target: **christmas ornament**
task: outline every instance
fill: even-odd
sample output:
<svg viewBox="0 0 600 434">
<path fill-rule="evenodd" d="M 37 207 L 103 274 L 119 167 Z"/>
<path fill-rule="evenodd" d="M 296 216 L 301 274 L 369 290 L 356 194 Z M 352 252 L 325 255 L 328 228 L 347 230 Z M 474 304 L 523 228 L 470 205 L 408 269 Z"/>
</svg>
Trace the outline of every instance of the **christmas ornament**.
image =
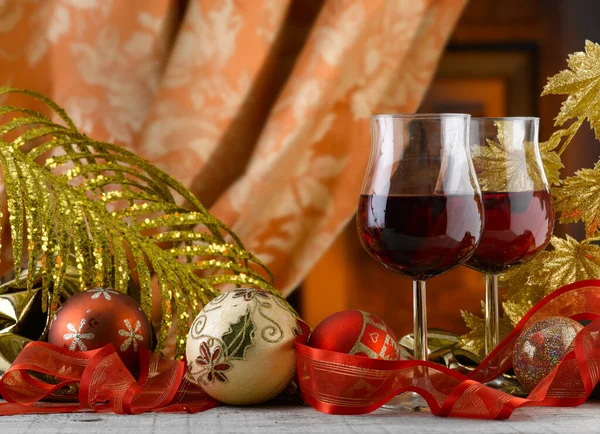
<svg viewBox="0 0 600 434">
<path fill-rule="evenodd" d="M 408 390 L 417 391 L 426 399 L 432 413 L 441 416 L 469 417 L 491 419 L 506 419 L 517 408 L 528 406 L 573 406 L 584 403 L 600 379 L 596 374 L 600 368 L 600 318 L 593 320 L 576 338 L 567 362 L 556 365 L 553 374 L 527 398 L 519 398 L 483 385 L 511 369 L 513 352 L 517 340 L 524 329 L 529 329 L 535 317 L 565 319 L 556 315 L 579 317 L 597 317 L 593 314 L 600 305 L 600 280 L 589 280 L 562 287 L 532 307 L 511 333 L 497 347 L 492 354 L 475 369 L 465 375 L 437 364 L 417 361 L 380 361 L 321 350 L 297 342 L 299 385 L 303 399 L 315 408 L 325 413 L 340 414 L 361 414 L 373 411 L 393 396 Z M 555 357 L 554 344 L 548 353 L 549 358 Z"/>
<path fill-rule="evenodd" d="M 391 329 L 384 323 L 382 319 L 372 314 L 358 310 L 336 312 L 320 322 L 311 334 L 308 345 L 315 348 L 349 354 L 364 356 L 375 359 L 396 360 L 400 358 L 400 352 L 396 337 Z"/>
<path fill-rule="evenodd" d="M 575 406 L 584 402 L 600 380 L 596 374 L 600 369 L 600 317 L 594 320 L 579 333 L 566 363 L 560 363 L 547 381 L 539 385 L 531 397 L 517 398 L 482 384 L 509 370 L 512 365 L 513 348 L 522 331 L 531 325 L 533 317 L 549 318 L 560 315 L 594 318 L 600 309 L 600 280 L 575 283 L 559 289 L 535 305 L 488 359 L 465 375 L 439 364 L 414 360 L 377 360 L 318 349 L 306 345 L 306 333 L 295 338 L 299 390 L 304 400 L 321 412 L 339 414 L 361 414 L 374 411 L 396 394 L 408 389 L 417 391 L 425 397 L 432 413 L 439 416 L 487 419 L 507 419 L 516 408 L 542 406 Z M 0 416 L 33 413 L 60 413 L 77 412 L 84 408 L 93 411 L 134 414 L 149 411 L 181 411 L 196 412 L 211 408 L 218 403 L 210 399 L 200 387 L 189 383 L 181 362 L 147 354 L 141 356 L 141 379 L 139 384 L 122 365 L 111 346 L 87 352 L 65 352 L 60 348 L 44 342 L 30 342 L 0 380 L 0 392 L 8 402 L 0 405 Z M 79 388 L 79 403 L 64 405 L 43 402 L 48 393 L 57 392 L 66 382 Z M 214 357 L 198 356 L 216 380 L 230 372 L 221 359 L 222 353 L 213 352 Z M 216 302 L 212 314 L 217 321 L 228 312 Z M 250 334 L 237 334 L 235 349 L 239 351 Z M 248 301 L 254 296 L 243 290 L 238 297 Z M 206 319 L 200 319 L 198 325 L 202 330 L 206 325 Z M 238 330 L 249 330 L 245 327 L 232 327 Z"/>
<path fill-rule="evenodd" d="M 58 310 L 54 316 L 50 325 L 48 339 L 49 343 L 66 348 L 72 351 L 86 351 L 100 348 L 108 344 L 113 344 L 118 354 L 128 369 L 133 372 L 137 371 L 139 358 L 137 353 L 140 347 L 151 349 L 151 327 L 148 320 L 135 300 L 128 296 L 111 289 L 103 288 L 95 288 L 72 296 Z"/>
<path fill-rule="evenodd" d="M 568 59 L 568 69 L 560 72 L 548 80 L 542 95 L 567 95 L 555 120 L 555 126 L 561 127 L 553 133 L 548 141 L 540 144 L 540 151 L 547 178 L 552 185 L 553 205 L 561 223 L 583 222 L 586 230 L 585 238 L 579 241 L 569 236 L 551 238 L 552 249 L 544 252 L 525 264 L 511 269 L 499 278 L 507 288 L 506 301 L 503 305 L 506 323 L 514 327 L 530 308 L 545 296 L 562 286 L 579 280 L 600 278 L 600 248 L 597 244 L 600 239 L 600 161 L 592 168 L 585 168 L 560 181 L 558 175 L 562 166 L 561 157 L 586 119 L 600 140 L 600 93 L 596 92 L 600 84 L 600 45 L 586 40 L 585 51 L 572 54 Z M 460 339 L 461 348 L 477 353 L 483 342 L 483 334 L 478 325 L 480 321 L 470 321 L 478 327 Z"/>
<path fill-rule="evenodd" d="M 569 351 L 573 349 L 573 342 L 576 336 L 583 328 L 581 324 L 569 318 L 554 316 L 536 322 L 522 330 L 515 344 L 513 356 L 513 368 L 520 383 L 527 391 L 533 390 L 541 380 L 549 374 Z"/>
<path fill-rule="evenodd" d="M 204 307 L 193 323 L 188 334 L 186 350 L 189 374 L 210 396 L 227 404 L 238 405 L 258 404 L 274 397 L 284 390 L 294 376 L 296 359 L 294 340 L 301 333 L 295 316 L 286 304 L 277 296 L 269 292 L 247 288 L 239 288 L 214 299 Z"/>
<path fill-rule="evenodd" d="M 247 284 L 274 292 L 272 277 L 262 263 L 246 250 L 233 232 L 210 214 L 193 194 L 172 177 L 121 146 L 93 140 L 77 130 L 73 122 L 56 103 L 36 92 L 0 87 L 0 100 L 7 93 L 21 93 L 43 102 L 63 124 L 58 124 L 39 112 L 0 104 L 0 168 L 7 205 L 14 264 L 22 264 L 24 250 L 27 255 L 26 289 L 32 290 L 37 278 L 41 280 L 41 308 L 52 316 L 62 297 L 68 267 L 72 265 L 77 271 L 80 289 L 96 286 L 109 286 L 126 293 L 134 269 L 141 292 L 141 307 L 150 318 L 153 299 L 152 277 L 158 281 L 162 314 L 156 351 L 162 350 L 175 314 L 177 321 L 177 355 L 183 355 L 190 317 L 197 315 L 203 305 L 219 294 L 218 284 Z"/>
</svg>

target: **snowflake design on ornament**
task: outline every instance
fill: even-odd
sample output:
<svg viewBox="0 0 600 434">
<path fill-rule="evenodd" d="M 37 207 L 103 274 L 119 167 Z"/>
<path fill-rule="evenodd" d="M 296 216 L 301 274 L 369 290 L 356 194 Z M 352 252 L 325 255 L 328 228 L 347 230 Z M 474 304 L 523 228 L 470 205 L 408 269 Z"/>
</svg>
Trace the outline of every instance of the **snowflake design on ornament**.
<svg viewBox="0 0 600 434">
<path fill-rule="evenodd" d="M 132 327 L 130 321 L 125 318 L 124 323 L 126 329 L 122 329 L 118 330 L 118 334 L 127 338 L 122 344 L 120 348 L 121 351 L 124 352 L 131 346 L 133 346 L 133 351 L 136 352 L 138 351 L 138 340 L 143 342 L 143 336 L 137 333 L 141 329 L 141 324 L 139 320 L 136 323 L 135 329 Z"/>
<path fill-rule="evenodd" d="M 101 296 L 104 296 L 105 299 L 109 301 L 113 299 L 112 298 L 110 294 L 118 294 L 118 292 L 111 290 L 103 288 L 95 288 L 89 291 L 94 293 L 91 298 L 92 299 L 97 299 Z"/>
<path fill-rule="evenodd" d="M 191 372 L 193 374 L 199 374 L 201 379 L 205 376 L 209 383 L 211 383 L 216 380 L 222 382 L 222 383 L 227 382 L 226 372 L 230 370 L 233 367 L 223 359 L 223 351 L 221 346 L 216 346 L 212 352 L 208 344 L 203 341 L 200 345 L 200 355 L 194 360 L 200 368 L 200 372 L 195 373 Z"/>
<path fill-rule="evenodd" d="M 78 347 L 82 351 L 87 351 L 87 347 L 83 341 L 84 340 L 90 340 L 95 338 L 95 335 L 92 333 L 81 333 L 82 329 L 86 325 L 86 320 L 82 318 L 78 329 L 71 323 L 67 323 L 67 329 L 72 333 L 67 333 L 62 336 L 64 340 L 72 340 L 71 344 L 69 348 L 70 351 L 76 351 Z"/>
</svg>

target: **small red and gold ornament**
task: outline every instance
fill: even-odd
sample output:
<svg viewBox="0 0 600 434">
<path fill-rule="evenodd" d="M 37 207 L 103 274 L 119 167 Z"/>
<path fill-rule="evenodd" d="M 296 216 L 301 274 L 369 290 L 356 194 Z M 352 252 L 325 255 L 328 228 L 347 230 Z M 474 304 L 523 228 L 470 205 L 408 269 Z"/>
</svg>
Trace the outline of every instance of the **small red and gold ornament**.
<svg viewBox="0 0 600 434">
<path fill-rule="evenodd" d="M 138 357 L 137 353 L 140 347 L 151 348 L 151 327 L 149 322 L 136 301 L 127 295 L 107 288 L 95 288 L 72 295 L 58 310 L 54 316 L 49 329 L 48 342 L 52 344 L 66 348 L 72 351 L 86 351 L 100 348 L 109 344 L 113 345 L 126 367 L 132 372 L 136 372 L 138 368 Z"/>
<path fill-rule="evenodd" d="M 383 320 L 375 315 L 359 310 L 351 310 L 334 313 L 320 322 L 311 334 L 308 345 L 315 348 L 349 354 L 364 356 L 374 359 L 396 360 L 400 359 L 400 352 L 396 337 L 391 329 L 385 324 Z"/>
</svg>

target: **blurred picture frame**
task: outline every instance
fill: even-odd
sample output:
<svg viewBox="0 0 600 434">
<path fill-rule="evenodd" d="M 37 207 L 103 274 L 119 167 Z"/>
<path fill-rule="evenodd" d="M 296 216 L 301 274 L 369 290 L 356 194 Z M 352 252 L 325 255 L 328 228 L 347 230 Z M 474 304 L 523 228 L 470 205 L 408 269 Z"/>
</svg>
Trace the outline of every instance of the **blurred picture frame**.
<svg viewBox="0 0 600 434">
<path fill-rule="evenodd" d="M 504 116 L 527 116 L 536 115 L 537 110 L 535 97 L 537 84 L 536 59 L 537 55 L 535 47 L 504 47 L 484 48 L 464 46 L 449 47 L 442 57 L 435 77 L 419 109 L 422 113 L 469 113 L 473 116 L 497 117 Z"/>
</svg>

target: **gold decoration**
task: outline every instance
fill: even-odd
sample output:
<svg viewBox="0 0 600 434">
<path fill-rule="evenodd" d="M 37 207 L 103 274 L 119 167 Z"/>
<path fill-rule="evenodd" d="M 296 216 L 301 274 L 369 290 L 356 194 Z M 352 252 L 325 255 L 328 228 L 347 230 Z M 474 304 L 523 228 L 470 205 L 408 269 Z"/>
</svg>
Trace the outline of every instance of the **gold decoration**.
<svg viewBox="0 0 600 434">
<path fill-rule="evenodd" d="M 2 376 L 26 344 L 33 340 L 38 340 L 43 337 L 48 324 L 48 314 L 41 310 L 41 277 L 33 283 L 33 289 L 27 290 L 26 285 L 28 273 L 25 269 L 20 276 L 14 276 L 14 272 L 5 275 L 0 282 L 0 376 Z M 66 271 L 64 286 L 64 293 L 70 295 L 79 289 L 76 271 L 71 268 Z"/>
<path fill-rule="evenodd" d="M 559 221 L 562 223 L 569 223 L 581 221 L 585 222 L 586 236 L 591 236 L 598 231 L 600 220 L 600 165 L 597 164 L 593 169 L 582 169 L 576 172 L 574 176 L 568 178 L 563 181 L 560 186 L 553 190 L 555 211 L 560 212 L 560 217 Z"/>
<path fill-rule="evenodd" d="M 428 329 L 427 336 L 427 342 L 428 360 L 433 361 L 441 358 L 457 344 L 459 338 L 455 334 L 439 329 L 434 328 Z M 402 337 L 398 342 L 401 354 L 401 359 L 406 359 L 413 356 L 414 352 L 414 334 L 410 333 Z"/>
<path fill-rule="evenodd" d="M 10 88 L 0 88 L 0 95 L 17 92 L 44 102 L 65 124 L 58 124 L 38 112 L 6 105 L 0 106 L 0 164 L 5 190 L 15 267 L 19 267 L 25 256 L 27 267 L 26 288 L 31 291 L 39 278 L 42 309 L 53 313 L 65 291 L 68 258 L 72 256 L 80 290 L 95 286 L 109 286 L 126 293 L 131 279 L 137 283 L 143 312 L 150 318 L 152 302 L 152 281 L 154 275 L 161 297 L 162 315 L 156 351 L 163 349 L 170 326 L 177 324 L 177 356 L 185 352 L 185 338 L 190 322 L 207 302 L 219 294 L 219 285 L 227 284 L 252 286 L 274 292 L 272 277 L 264 265 L 244 248 L 237 236 L 221 222 L 210 215 L 194 195 L 172 177 L 134 154 L 117 145 L 96 141 L 79 132 L 70 118 L 56 103 L 38 93 Z"/>
<path fill-rule="evenodd" d="M 542 298 L 562 286 L 576 281 L 595 278 L 600 274 L 600 246 L 593 244 L 586 240 L 579 242 L 568 234 L 565 239 L 553 236 L 550 242 L 552 249 L 543 252 L 528 263 L 510 270 L 501 279 L 509 284 L 507 295 L 507 300 L 518 305 L 530 307 Z M 514 319 L 520 320 L 520 317 Z"/>
<path fill-rule="evenodd" d="M 463 349 L 478 356 L 482 361 L 485 356 L 484 351 L 484 343 L 483 339 L 484 334 L 485 320 L 466 311 L 461 311 L 461 315 L 465 321 L 467 325 L 471 330 L 470 332 L 460 337 L 457 346 Z M 509 320 L 505 317 L 500 319 L 499 328 L 501 338 L 504 338 L 513 328 Z"/>
<path fill-rule="evenodd" d="M 565 238 L 553 237 L 550 244 L 551 248 L 521 266 L 513 268 L 499 278 L 507 288 L 504 307 L 504 319 L 514 326 L 532 306 L 544 297 L 560 287 L 584 279 L 600 278 L 600 246 L 596 244 L 600 239 L 599 227 L 600 213 L 600 162 L 593 168 L 585 168 L 578 171 L 574 175 L 562 181 L 558 180 L 558 171 L 563 167 L 560 158 L 586 119 L 595 131 L 596 137 L 600 140 L 600 45 L 586 40 L 584 52 L 575 53 L 568 58 L 568 69 L 557 74 L 549 79 L 542 95 L 554 94 L 567 95 L 555 120 L 555 126 L 563 127 L 554 132 L 548 141 L 540 145 L 546 176 L 553 186 L 554 205 L 561 223 L 584 222 L 586 231 L 585 239 L 579 241 L 567 235 Z M 461 338 L 460 344 L 469 351 L 475 352 L 483 348 L 483 319 L 467 314 L 465 318 L 472 331 Z M 567 127 L 563 126 L 569 121 L 573 122 Z"/>
<path fill-rule="evenodd" d="M 474 164 L 481 187 L 487 191 L 523 191 L 531 189 L 534 184 L 538 184 L 540 176 L 537 167 L 527 166 L 536 162 L 534 142 L 515 142 L 522 143 L 526 158 L 523 158 L 521 148 L 513 149 L 515 141 L 511 138 L 512 132 L 501 120 L 493 123 L 497 129 L 498 142 L 488 139 L 486 145 L 472 144 L 472 153 Z M 564 167 L 555 149 L 558 144 L 555 140 L 539 144 L 539 149 L 546 177 L 550 185 L 559 182 L 560 170 Z"/>
<path fill-rule="evenodd" d="M 427 348 L 429 361 L 442 364 L 449 368 L 467 375 L 475 369 L 483 360 L 482 355 L 460 348 L 461 338 L 455 334 L 442 330 L 433 328 L 428 330 Z M 510 394 L 517 396 L 526 396 L 527 394 L 513 375 L 506 373 L 503 376 L 503 383 L 511 387 Z M 413 354 L 414 342 L 414 338 L 413 334 L 407 334 L 399 340 L 400 348 L 404 358 L 408 358 Z M 502 328 L 502 332 L 508 333 L 511 327 Z"/>
<path fill-rule="evenodd" d="M 559 155 L 556 151 L 557 144 L 547 141 L 539 144 L 539 148 L 543 166 L 546 177 L 549 184 L 552 185 L 558 184 L 560 175 L 560 171 L 564 166 Z"/>
<path fill-rule="evenodd" d="M 600 45 L 586 40 L 584 52 L 577 52 L 569 56 L 567 62 L 569 69 L 562 71 L 549 79 L 541 95 L 569 95 L 563 103 L 560 111 L 555 120 L 555 126 L 562 126 L 567 121 L 574 118 L 581 120 L 588 120 L 595 131 L 596 137 L 600 140 Z"/>
</svg>

